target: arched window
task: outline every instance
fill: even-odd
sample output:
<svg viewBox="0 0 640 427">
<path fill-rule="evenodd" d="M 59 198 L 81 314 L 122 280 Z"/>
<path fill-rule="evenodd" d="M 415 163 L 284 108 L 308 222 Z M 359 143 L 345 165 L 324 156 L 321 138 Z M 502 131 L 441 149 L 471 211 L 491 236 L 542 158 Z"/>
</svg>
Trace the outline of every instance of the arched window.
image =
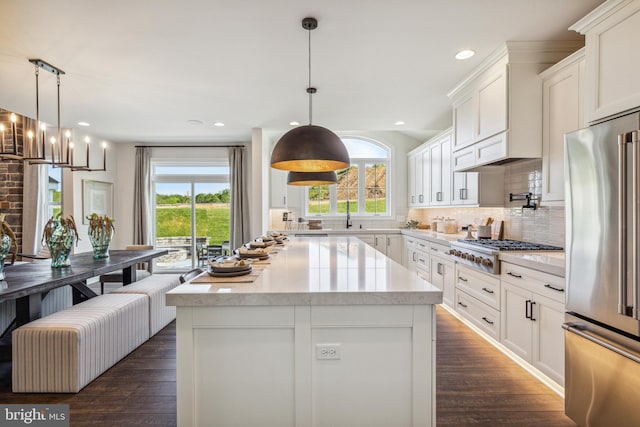
<svg viewBox="0 0 640 427">
<path fill-rule="evenodd" d="M 381 143 L 359 137 L 343 137 L 342 139 L 349 153 L 351 163 L 350 167 L 337 171 L 338 181 L 337 185 L 325 186 L 315 186 L 307 188 L 306 216 L 326 216 L 349 213 L 353 216 L 390 216 L 389 171 L 390 149 Z"/>
</svg>

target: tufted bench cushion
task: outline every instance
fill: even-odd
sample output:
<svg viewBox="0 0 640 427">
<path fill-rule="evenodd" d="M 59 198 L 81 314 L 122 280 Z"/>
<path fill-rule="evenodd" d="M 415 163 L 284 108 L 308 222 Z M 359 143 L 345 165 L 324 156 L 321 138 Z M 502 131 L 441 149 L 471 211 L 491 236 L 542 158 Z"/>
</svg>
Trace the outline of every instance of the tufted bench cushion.
<svg viewBox="0 0 640 427">
<path fill-rule="evenodd" d="M 111 294 L 143 294 L 148 296 L 150 301 L 149 304 L 150 309 L 149 314 L 150 336 L 154 335 L 176 318 L 176 306 L 166 306 L 165 296 L 166 292 L 176 287 L 180 284 L 178 274 L 154 274 L 148 277 L 117 289 L 111 292 Z"/>
<path fill-rule="evenodd" d="M 54 393 L 77 392 L 144 342 L 149 338 L 149 300 L 145 295 L 129 294 L 107 294 L 92 299 L 21 326 L 12 332 L 12 384 L 13 392 L 47 392 Z"/>
</svg>

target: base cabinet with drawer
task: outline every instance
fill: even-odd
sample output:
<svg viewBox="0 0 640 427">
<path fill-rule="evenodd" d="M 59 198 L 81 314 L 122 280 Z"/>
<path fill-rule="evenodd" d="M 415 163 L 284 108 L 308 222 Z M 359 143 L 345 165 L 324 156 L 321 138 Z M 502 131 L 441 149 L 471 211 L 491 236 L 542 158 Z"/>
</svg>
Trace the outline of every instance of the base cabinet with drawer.
<svg viewBox="0 0 640 427">
<path fill-rule="evenodd" d="M 503 262 L 501 277 L 501 327 L 500 340 L 503 345 L 560 385 L 564 385 L 564 334 L 561 326 L 564 321 L 564 279 L 560 277 Z"/>
<path fill-rule="evenodd" d="M 457 312 L 497 341 L 500 339 L 500 328 L 501 324 L 500 307 L 500 280 L 496 277 L 474 270 L 460 264 L 456 264 L 455 277 L 455 310 Z"/>
</svg>

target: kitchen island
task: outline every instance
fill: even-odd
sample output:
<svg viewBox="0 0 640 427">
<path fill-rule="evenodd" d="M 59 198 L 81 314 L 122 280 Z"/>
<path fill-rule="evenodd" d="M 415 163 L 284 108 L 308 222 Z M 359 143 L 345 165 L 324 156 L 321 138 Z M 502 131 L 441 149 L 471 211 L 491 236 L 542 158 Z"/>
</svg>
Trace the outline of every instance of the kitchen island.
<svg viewBox="0 0 640 427">
<path fill-rule="evenodd" d="M 185 284 L 167 293 L 167 304 L 177 306 L 177 394 L 178 426 L 232 425 L 287 426 L 435 426 L 435 305 L 442 302 L 441 291 L 355 237 L 309 237 L 292 239 L 277 253 L 273 254 L 255 281 L 250 283 Z"/>
</svg>

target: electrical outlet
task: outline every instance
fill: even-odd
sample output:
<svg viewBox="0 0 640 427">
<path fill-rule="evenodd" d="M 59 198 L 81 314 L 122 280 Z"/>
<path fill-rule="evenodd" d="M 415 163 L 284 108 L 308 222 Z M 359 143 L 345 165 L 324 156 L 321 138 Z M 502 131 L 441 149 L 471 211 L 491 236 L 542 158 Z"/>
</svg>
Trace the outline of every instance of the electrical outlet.
<svg viewBox="0 0 640 427">
<path fill-rule="evenodd" d="M 321 360 L 338 360 L 341 358 L 340 351 L 340 344 L 334 343 L 329 344 L 316 344 L 316 359 Z"/>
</svg>

